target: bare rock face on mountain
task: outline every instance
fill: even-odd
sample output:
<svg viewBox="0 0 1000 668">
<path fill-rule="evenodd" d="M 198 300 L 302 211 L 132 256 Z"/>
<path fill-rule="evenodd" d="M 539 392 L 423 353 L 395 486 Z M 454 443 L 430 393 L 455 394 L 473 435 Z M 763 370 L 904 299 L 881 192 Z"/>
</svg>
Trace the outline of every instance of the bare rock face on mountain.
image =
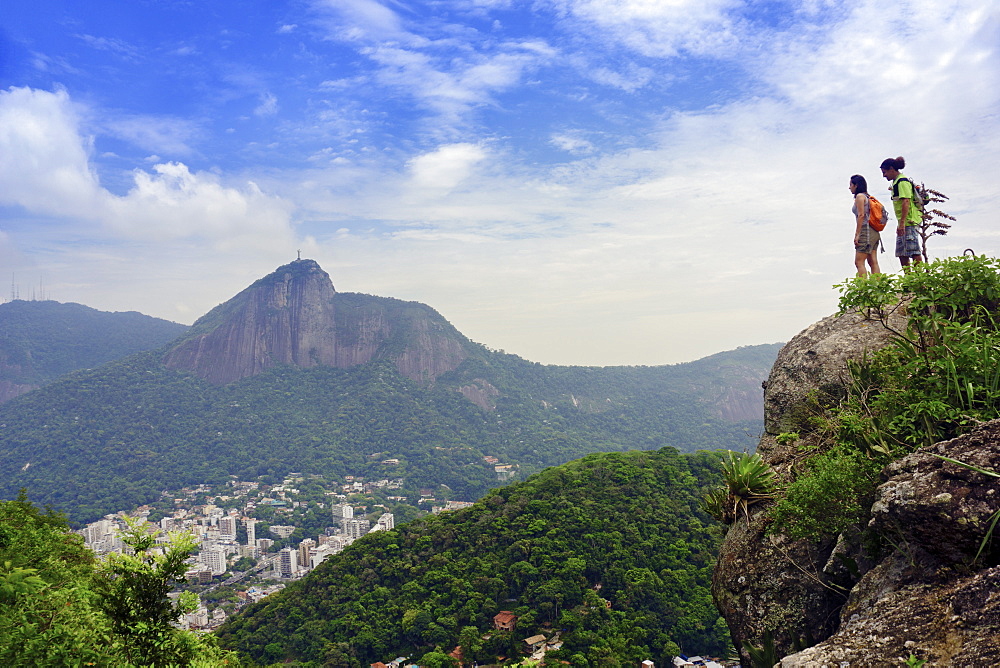
<svg viewBox="0 0 1000 668">
<path fill-rule="evenodd" d="M 0 380 L 0 404 L 5 402 L 38 388 L 36 385 L 19 384 L 4 380 Z"/>
<path fill-rule="evenodd" d="M 438 314 L 424 305 L 364 295 L 336 293 L 328 274 L 313 260 L 296 260 L 261 279 L 196 322 L 190 334 L 165 353 L 164 362 L 168 367 L 190 371 L 213 383 L 224 384 L 260 373 L 277 365 L 292 365 L 305 368 L 320 365 L 344 368 L 381 359 L 391 359 L 403 375 L 426 383 L 458 366 L 466 356 L 466 340 Z"/>
<path fill-rule="evenodd" d="M 3 403 L 35 389 L 39 385 L 15 382 L 4 378 L 0 378 L 0 403 Z M 0 350 L 0 375 L 4 376 L 17 378 L 23 374 L 24 370 L 22 365 L 10 362 L 7 358 L 7 354 L 2 350 Z"/>
</svg>

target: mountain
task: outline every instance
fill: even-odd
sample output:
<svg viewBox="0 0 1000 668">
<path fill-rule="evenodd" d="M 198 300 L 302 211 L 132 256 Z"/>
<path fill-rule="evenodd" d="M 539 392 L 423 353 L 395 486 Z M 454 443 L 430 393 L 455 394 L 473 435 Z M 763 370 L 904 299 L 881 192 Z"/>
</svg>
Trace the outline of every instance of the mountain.
<svg viewBox="0 0 1000 668">
<path fill-rule="evenodd" d="M 0 406 L 0 496 L 10 498 L 25 486 L 34 499 L 68 513 L 76 523 L 154 500 L 164 491 L 235 476 L 252 480 L 264 476 L 279 479 L 291 471 L 404 479 L 404 496 L 428 488 L 453 499 L 474 501 L 499 482 L 493 463 L 509 464 L 519 478 L 592 452 L 673 447 L 683 450 L 750 447 L 762 428 L 760 386 L 776 356 L 777 345 L 746 347 L 687 364 L 651 367 L 562 367 L 537 364 L 472 343 L 429 306 L 387 298 L 335 291 L 329 277 L 315 262 L 304 259 L 278 269 L 199 319 L 188 332 L 160 349 L 133 355 L 96 369 L 83 370 Z"/>
<path fill-rule="evenodd" d="M 327 273 L 313 260 L 296 260 L 255 283 L 196 322 L 188 336 L 172 346 L 163 359 L 168 368 L 189 371 L 215 384 L 225 384 L 263 372 L 277 365 L 286 364 L 304 368 L 319 366 L 346 368 L 381 359 L 391 359 L 402 374 L 416 381 L 433 381 L 439 374 L 455 369 L 475 347 L 436 312 L 421 304 L 337 293 Z"/>
<path fill-rule="evenodd" d="M 634 666 L 647 658 L 665 666 L 677 652 L 724 654 L 730 642 L 710 596 L 710 582 L 719 536 L 716 525 L 698 506 L 705 489 L 722 481 L 719 454 L 706 452 L 684 455 L 666 447 L 658 451 L 598 454 L 545 470 L 526 481 L 492 491 L 470 508 L 417 520 L 392 530 L 370 534 L 327 559 L 302 580 L 254 605 L 228 622 L 217 634 L 223 646 L 251 656 L 256 662 L 314 661 L 316 665 L 363 666 L 405 655 L 415 663 L 438 646 L 447 653 L 460 644 L 467 662 L 498 663 L 497 656 L 517 657 L 524 648 L 523 638 L 558 631 L 563 648 L 545 656 L 547 661 L 572 660 L 573 665 Z M 493 630 L 494 616 L 505 610 L 517 615 L 516 629 L 504 633 Z"/>
<path fill-rule="evenodd" d="M 49 301 L 16 301 L 0 304 L 0 404 L 35 389 L 75 370 L 94 367 L 137 352 L 161 347 L 187 330 L 187 326 L 133 312 L 103 312 L 80 304 Z"/>
</svg>

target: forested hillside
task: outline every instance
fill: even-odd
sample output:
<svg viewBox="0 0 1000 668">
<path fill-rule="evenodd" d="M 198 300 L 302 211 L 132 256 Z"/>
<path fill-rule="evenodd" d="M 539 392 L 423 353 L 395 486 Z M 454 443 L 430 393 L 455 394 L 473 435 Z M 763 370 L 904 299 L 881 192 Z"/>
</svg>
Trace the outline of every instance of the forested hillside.
<svg viewBox="0 0 1000 668">
<path fill-rule="evenodd" d="M 67 513 L 73 522 L 88 522 L 104 514 L 155 500 L 162 490 L 227 479 L 231 474 L 249 480 L 265 474 L 279 479 L 288 472 L 405 478 L 409 490 L 447 485 L 452 498 L 473 501 L 499 482 L 486 454 L 519 466 L 522 476 L 593 452 L 674 447 L 683 450 L 751 447 L 761 427 L 760 419 L 732 421 L 718 417 L 718 386 L 747 384 L 746 375 L 766 376 L 777 346 L 754 346 L 689 364 L 659 367 L 588 368 L 543 366 L 509 355 L 484 351 L 486 362 L 474 358 L 429 388 L 402 376 L 390 361 L 376 362 L 347 369 L 282 367 L 220 387 L 187 373 L 165 369 L 156 353 L 142 353 L 95 370 L 84 371 L 0 406 L 0 495 L 11 499 L 22 486 L 36 499 Z M 493 411 L 478 407 L 454 388 L 467 376 L 484 377 L 503 390 Z M 399 459 L 399 464 L 383 465 L 385 459 Z"/>
<path fill-rule="evenodd" d="M 520 654 L 524 637 L 561 631 L 562 648 L 546 656 L 580 665 L 633 666 L 648 658 L 664 666 L 676 652 L 723 653 L 728 645 L 727 631 L 711 601 L 709 585 L 719 534 L 698 505 L 704 490 L 720 481 L 719 454 L 704 452 L 686 455 L 665 447 L 657 451 L 598 454 L 543 471 L 524 482 L 493 490 L 471 508 L 413 521 L 393 531 L 370 534 L 324 562 L 305 579 L 247 609 L 220 630 L 220 642 L 266 664 L 295 659 L 329 666 L 356 667 L 402 655 L 418 661 L 424 654 L 461 645 L 465 660 L 485 662 Z M 514 632 L 491 632 L 493 616 L 505 609 L 519 616 Z"/>
<path fill-rule="evenodd" d="M 49 301 L 16 301 L 0 304 L 0 403 L 75 370 L 95 367 L 140 351 L 157 348 L 179 336 L 187 330 L 187 326 L 133 312 L 103 312 L 80 304 Z"/>
</svg>

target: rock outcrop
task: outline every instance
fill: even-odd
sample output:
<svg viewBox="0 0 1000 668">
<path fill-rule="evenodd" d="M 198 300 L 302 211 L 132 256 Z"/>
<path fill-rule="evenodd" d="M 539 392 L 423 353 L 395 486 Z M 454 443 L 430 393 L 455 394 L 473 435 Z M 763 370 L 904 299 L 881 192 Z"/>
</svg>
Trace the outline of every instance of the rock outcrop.
<svg viewBox="0 0 1000 668">
<path fill-rule="evenodd" d="M 464 397 L 484 410 L 491 411 L 495 409 L 496 405 L 496 401 L 500 394 L 499 390 L 485 379 L 477 378 L 470 383 L 459 387 L 459 391 Z"/>
<path fill-rule="evenodd" d="M 818 645 L 783 659 L 781 668 L 848 665 L 861 667 L 900 664 L 911 656 L 927 661 L 927 666 L 1000 666 L 1000 569 L 996 566 L 999 550 L 987 549 L 975 559 L 1000 506 L 1000 479 L 942 460 L 937 455 L 1000 472 L 1000 421 L 992 421 L 959 438 L 925 447 L 886 467 L 872 511 L 871 527 L 892 538 L 898 547 L 885 556 L 855 584 L 841 612 L 837 632 Z"/>
<path fill-rule="evenodd" d="M 926 447 L 887 467 L 872 510 L 871 528 L 892 539 L 883 554 L 870 555 L 860 547 L 857 531 L 823 541 L 792 540 L 767 534 L 766 506 L 760 505 L 732 525 L 723 544 L 713 582 L 713 594 L 739 649 L 746 642 L 759 646 L 770 635 L 782 659 L 781 668 L 797 667 L 901 665 L 910 655 L 928 661 L 927 666 L 1000 666 L 1000 596 L 994 593 L 1000 580 L 996 554 L 989 551 L 976 562 L 976 553 L 1000 505 L 1000 480 L 938 458 L 936 454 L 1000 472 L 1000 421 L 988 423 L 960 438 Z M 781 350 L 765 388 L 765 431 L 757 450 L 783 481 L 791 479 L 803 454 L 800 445 L 818 445 L 824 436 L 811 431 L 810 416 L 845 393 L 847 363 L 889 343 L 889 332 L 880 324 L 853 313 L 824 319 L 803 331 Z M 792 432 L 799 434 L 798 444 L 777 435 Z"/>
<path fill-rule="evenodd" d="M 196 322 L 190 334 L 168 350 L 163 359 L 166 367 L 187 370 L 215 384 L 225 384 L 260 373 L 277 365 L 291 365 L 305 368 L 321 365 L 344 368 L 383 359 L 393 360 L 400 372 L 412 379 L 429 383 L 443 373 L 455 369 L 467 356 L 468 341 L 438 314 L 425 305 L 365 295 L 337 294 L 328 274 L 313 260 L 296 260 L 255 283 Z"/>
<path fill-rule="evenodd" d="M 0 403 L 3 403 L 38 388 L 38 385 L 19 384 L 4 380 L 0 380 Z"/>
<path fill-rule="evenodd" d="M 767 536 L 764 504 L 752 509 L 750 522 L 740 519 L 731 527 L 722 546 L 713 581 L 713 594 L 717 605 L 728 624 L 735 644 L 741 650 L 744 642 L 761 645 L 766 634 L 771 636 L 779 649 L 784 651 L 828 637 L 836 630 L 839 611 L 846 600 L 846 589 L 851 583 L 833 555 L 838 542 L 831 540 L 820 543 Z M 882 325 L 854 313 L 827 317 L 798 334 L 782 348 L 765 385 L 765 431 L 756 450 L 786 481 L 802 452 L 794 445 L 780 443 L 776 436 L 791 431 L 810 439 L 810 419 L 819 407 L 844 395 L 848 362 L 887 345 L 890 335 Z"/>
</svg>

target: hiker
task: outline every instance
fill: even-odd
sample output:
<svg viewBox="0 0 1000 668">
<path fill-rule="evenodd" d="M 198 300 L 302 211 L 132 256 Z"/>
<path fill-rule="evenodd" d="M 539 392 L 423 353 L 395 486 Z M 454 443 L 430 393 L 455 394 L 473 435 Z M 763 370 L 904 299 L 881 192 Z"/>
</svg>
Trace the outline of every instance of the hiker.
<svg viewBox="0 0 1000 668">
<path fill-rule="evenodd" d="M 895 158 L 888 158 L 881 163 L 880 168 L 884 177 L 891 183 L 893 206 L 897 220 L 896 243 L 895 253 L 902 268 L 910 266 L 911 258 L 914 264 L 922 262 L 919 228 L 923 221 L 920 209 L 914 202 L 914 187 L 912 182 L 899 171 L 905 168 L 905 160 L 902 156 Z"/>
<path fill-rule="evenodd" d="M 870 268 L 870 274 L 877 274 L 881 273 L 878 263 L 877 253 L 880 242 L 880 233 L 869 224 L 870 208 L 870 197 L 867 190 L 867 183 L 864 177 L 856 174 L 850 177 L 849 188 L 854 197 L 854 202 L 852 209 L 856 223 L 854 236 L 855 258 L 854 262 L 857 269 L 857 276 L 862 277 L 867 276 L 866 263 Z"/>
</svg>

